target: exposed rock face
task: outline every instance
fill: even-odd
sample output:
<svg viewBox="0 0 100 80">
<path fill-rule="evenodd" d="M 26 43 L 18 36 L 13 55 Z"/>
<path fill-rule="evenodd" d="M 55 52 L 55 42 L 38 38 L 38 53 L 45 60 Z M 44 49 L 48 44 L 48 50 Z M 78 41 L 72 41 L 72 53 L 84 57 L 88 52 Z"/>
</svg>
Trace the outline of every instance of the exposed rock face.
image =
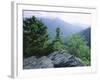
<svg viewBox="0 0 100 80">
<path fill-rule="evenodd" d="M 37 64 L 36 64 L 35 68 L 53 68 L 54 66 L 51 60 L 52 59 L 50 59 L 45 56 L 42 57 L 37 60 Z"/>
<path fill-rule="evenodd" d="M 64 52 L 66 51 L 58 51 L 53 53 L 52 53 L 47 57 L 49 58 L 53 61 L 54 67 L 69 67 L 80 66 L 84 66 L 84 65 L 80 59 L 73 56 L 74 55 L 69 55 L 71 54 Z"/>
<path fill-rule="evenodd" d="M 74 56 L 70 54 L 63 50 L 59 51 L 56 51 L 52 53 L 47 56 L 44 56 L 40 58 L 36 58 L 35 56 L 30 57 L 23 60 L 23 68 L 26 69 L 33 69 L 46 68 L 61 67 L 69 67 L 82 66 L 86 66 L 82 63 L 81 59 L 77 58 Z"/>
<path fill-rule="evenodd" d="M 35 66 L 37 62 L 37 58 L 34 56 L 24 59 L 23 60 L 23 68 L 26 69 L 31 69 L 35 67 L 33 66 Z"/>
<path fill-rule="evenodd" d="M 31 69 L 44 68 L 53 68 L 54 66 L 51 60 L 45 56 L 42 57 L 38 59 L 34 56 L 31 57 L 26 59 L 24 59 L 23 64 L 23 68 L 26 69 Z"/>
</svg>

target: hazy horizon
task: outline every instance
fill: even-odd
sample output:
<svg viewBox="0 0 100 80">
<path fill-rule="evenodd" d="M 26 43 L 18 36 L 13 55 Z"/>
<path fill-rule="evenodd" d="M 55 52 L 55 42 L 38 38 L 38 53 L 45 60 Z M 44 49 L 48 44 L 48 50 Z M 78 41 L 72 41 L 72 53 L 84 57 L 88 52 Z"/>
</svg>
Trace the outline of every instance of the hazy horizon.
<svg viewBox="0 0 100 80">
<path fill-rule="evenodd" d="M 86 27 L 87 28 L 91 26 L 91 14 L 87 14 L 77 13 L 79 14 L 73 13 L 62 13 L 58 12 L 60 13 L 54 12 L 48 12 L 44 11 L 46 12 L 42 11 L 23 11 L 23 18 L 28 18 L 34 16 L 40 18 L 48 18 L 54 20 L 52 19 L 57 19 L 58 18 L 64 21 L 64 22 L 73 23 L 71 24 L 82 25 L 80 26 L 85 28 Z M 84 25 L 85 25 L 85 26 L 84 27 Z"/>
</svg>

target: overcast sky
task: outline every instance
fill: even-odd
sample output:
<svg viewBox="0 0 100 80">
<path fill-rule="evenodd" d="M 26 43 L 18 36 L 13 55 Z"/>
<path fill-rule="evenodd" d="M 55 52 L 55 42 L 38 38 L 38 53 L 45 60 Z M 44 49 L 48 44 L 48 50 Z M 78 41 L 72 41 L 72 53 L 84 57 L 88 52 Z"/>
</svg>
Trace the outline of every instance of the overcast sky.
<svg viewBox="0 0 100 80">
<path fill-rule="evenodd" d="M 35 16 L 36 17 L 50 18 L 54 19 L 55 18 L 60 18 L 60 19 L 70 23 L 78 24 L 91 25 L 91 14 L 87 14 L 77 13 L 63 13 L 51 12 L 47 12 L 33 11 L 23 11 L 23 16 L 24 18 L 29 17 Z"/>
</svg>

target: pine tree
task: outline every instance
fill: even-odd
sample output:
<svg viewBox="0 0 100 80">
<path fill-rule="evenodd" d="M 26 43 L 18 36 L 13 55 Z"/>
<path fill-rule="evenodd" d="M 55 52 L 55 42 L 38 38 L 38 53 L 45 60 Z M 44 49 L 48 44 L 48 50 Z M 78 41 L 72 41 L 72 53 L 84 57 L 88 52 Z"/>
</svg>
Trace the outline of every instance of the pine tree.
<svg viewBox="0 0 100 80">
<path fill-rule="evenodd" d="M 62 41 L 60 35 L 60 28 L 58 28 L 60 27 L 56 28 L 56 35 L 54 40 L 53 40 L 51 45 L 52 47 L 51 46 L 52 51 L 54 51 L 59 50 L 63 48 Z"/>
<path fill-rule="evenodd" d="M 48 36 L 47 27 L 42 23 L 43 22 L 39 20 L 34 16 L 30 18 L 25 18 L 23 21 L 23 51 L 24 55 L 23 53 L 24 57 L 26 57 L 34 55 L 39 55 L 37 56 L 41 55 L 44 55 L 46 53 L 45 48 L 47 47 L 48 41 Z"/>
<path fill-rule="evenodd" d="M 59 26 L 56 30 L 56 39 L 60 39 L 60 29 Z"/>
</svg>

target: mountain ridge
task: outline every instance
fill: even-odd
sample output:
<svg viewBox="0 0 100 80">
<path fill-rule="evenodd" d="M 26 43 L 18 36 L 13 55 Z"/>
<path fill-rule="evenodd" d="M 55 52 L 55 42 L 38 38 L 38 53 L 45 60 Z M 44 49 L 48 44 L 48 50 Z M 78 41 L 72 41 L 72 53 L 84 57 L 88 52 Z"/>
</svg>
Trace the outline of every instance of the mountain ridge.
<svg viewBox="0 0 100 80">
<path fill-rule="evenodd" d="M 73 24 L 66 22 L 65 21 L 58 18 L 52 18 L 54 19 L 50 18 L 42 18 L 38 17 L 39 21 L 40 20 L 47 26 L 48 30 L 49 33 L 51 38 L 52 38 L 52 35 L 54 37 L 56 33 L 56 29 L 58 26 L 61 30 L 61 37 L 67 37 L 71 35 L 76 33 L 81 32 L 81 31 L 87 29 L 85 28 L 89 26 L 85 25 L 81 25 Z M 82 27 L 81 28 L 81 26 L 82 26 Z M 83 28 L 83 26 L 84 26 L 84 27 Z"/>
</svg>

